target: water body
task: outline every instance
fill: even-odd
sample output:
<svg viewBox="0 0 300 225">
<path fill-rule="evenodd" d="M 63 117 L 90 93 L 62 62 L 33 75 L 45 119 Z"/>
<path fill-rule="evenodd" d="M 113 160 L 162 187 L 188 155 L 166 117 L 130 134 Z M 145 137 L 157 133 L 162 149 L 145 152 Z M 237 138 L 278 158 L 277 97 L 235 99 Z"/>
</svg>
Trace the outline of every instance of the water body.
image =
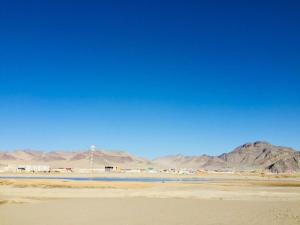
<svg viewBox="0 0 300 225">
<path fill-rule="evenodd" d="M 42 179 L 55 180 L 59 179 L 60 180 L 81 181 L 110 182 L 131 182 L 160 183 L 180 182 L 181 183 L 199 183 L 208 182 L 209 180 L 210 179 L 200 178 L 152 178 L 132 177 L 128 178 L 114 177 L 57 177 L 37 176 L 0 176 L 0 179 Z"/>
</svg>

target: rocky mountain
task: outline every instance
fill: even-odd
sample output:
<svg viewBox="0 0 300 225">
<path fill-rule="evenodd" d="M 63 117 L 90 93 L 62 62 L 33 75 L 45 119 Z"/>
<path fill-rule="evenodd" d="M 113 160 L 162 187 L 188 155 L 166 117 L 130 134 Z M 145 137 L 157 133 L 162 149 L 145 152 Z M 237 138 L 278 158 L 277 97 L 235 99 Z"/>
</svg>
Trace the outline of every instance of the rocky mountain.
<svg viewBox="0 0 300 225">
<path fill-rule="evenodd" d="M 273 172 L 281 172 L 296 171 L 300 171 L 300 152 L 288 147 L 275 146 L 265 142 L 258 141 L 253 143 L 248 143 L 241 146 L 229 153 L 222 154 L 219 158 L 223 159 L 225 161 L 226 167 L 241 170 L 269 170 Z"/>
<path fill-rule="evenodd" d="M 154 160 L 154 163 L 159 166 L 167 168 L 188 168 L 212 170 L 229 171 L 259 171 L 282 172 L 300 172 L 300 152 L 288 147 L 275 146 L 265 142 L 258 141 L 253 143 L 248 143 L 238 147 L 229 153 L 225 153 L 219 156 L 209 156 L 205 155 L 199 156 L 185 156 L 179 155 L 162 157 Z"/>
<path fill-rule="evenodd" d="M 145 168 L 149 167 L 164 168 L 186 168 L 212 170 L 225 171 L 268 171 L 276 173 L 285 172 L 300 172 L 300 152 L 288 147 L 275 146 L 266 142 L 256 141 L 258 142 L 243 144 L 232 151 L 218 156 L 210 156 L 206 155 L 196 156 L 186 156 L 182 155 L 168 156 L 158 158 L 152 161 L 134 156 L 125 152 L 117 151 L 110 151 L 98 150 L 94 152 L 94 163 L 95 167 L 102 167 L 105 165 L 110 165 L 128 168 Z M 66 152 L 67 151 L 48 152 L 25 150 L 10 152 L 0 152 L 0 165 L 22 165 L 26 164 L 45 165 L 49 165 L 52 167 L 65 167 L 86 168 L 90 168 L 90 151 Z"/>
<path fill-rule="evenodd" d="M 68 152 L 64 151 L 54 152 L 47 152 L 27 150 L 18 150 L 20 151 L 8 152 L 0 152 L 0 164 L 5 165 L 22 165 L 26 164 L 45 165 L 49 165 L 52 167 L 67 167 L 86 168 L 90 168 L 90 151 Z M 94 166 L 97 167 L 97 166 L 102 167 L 105 165 L 109 165 L 132 168 L 133 167 L 146 167 L 152 163 L 145 159 L 134 156 L 129 154 L 125 152 L 117 151 L 112 151 L 96 150 L 93 155 Z"/>
<path fill-rule="evenodd" d="M 153 161 L 154 164 L 159 167 L 166 168 L 189 168 L 198 169 L 214 167 L 212 169 L 218 168 L 217 167 L 217 165 L 220 164 L 220 168 L 224 166 L 224 164 L 223 160 L 216 157 L 206 155 L 196 156 L 195 156 L 173 155 L 175 156 L 170 155 L 172 156 L 167 156 L 158 158 L 154 160 Z"/>
</svg>

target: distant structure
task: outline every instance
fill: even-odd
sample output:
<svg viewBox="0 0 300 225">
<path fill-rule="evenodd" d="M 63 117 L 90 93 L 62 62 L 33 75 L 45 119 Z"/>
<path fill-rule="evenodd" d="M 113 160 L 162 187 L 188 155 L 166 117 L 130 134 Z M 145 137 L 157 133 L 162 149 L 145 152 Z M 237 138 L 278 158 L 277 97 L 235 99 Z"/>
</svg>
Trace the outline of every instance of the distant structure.
<svg viewBox="0 0 300 225">
<path fill-rule="evenodd" d="M 113 166 L 105 166 L 105 172 L 111 172 L 115 169 L 114 168 Z"/>
<path fill-rule="evenodd" d="M 33 173 L 38 172 L 42 172 L 47 173 L 45 172 L 50 172 L 50 166 L 48 165 L 20 165 L 16 167 L 16 172 L 31 172 Z"/>
<path fill-rule="evenodd" d="M 97 146 L 93 145 L 90 147 L 90 166 L 93 172 L 94 166 L 94 153 L 96 149 L 96 147 Z"/>
</svg>

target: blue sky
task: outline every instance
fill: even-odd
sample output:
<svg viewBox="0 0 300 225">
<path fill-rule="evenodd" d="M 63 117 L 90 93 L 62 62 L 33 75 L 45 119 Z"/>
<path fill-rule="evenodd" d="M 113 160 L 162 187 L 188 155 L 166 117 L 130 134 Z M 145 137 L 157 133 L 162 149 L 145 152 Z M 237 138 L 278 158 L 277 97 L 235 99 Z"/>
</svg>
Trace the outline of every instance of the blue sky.
<svg viewBox="0 0 300 225">
<path fill-rule="evenodd" d="M 300 130 L 300 4 L 296 1 L 220 1 L 108 1 L 53 1 L 0 1 L 0 150 L 27 148 L 42 150 L 73 150 L 86 149 L 93 143 L 100 148 L 125 150 L 140 156 L 151 157 L 180 153 L 189 155 L 210 154 L 214 155 L 229 151 L 247 141 L 263 140 L 300 149 L 299 135 Z"/>
</svg>

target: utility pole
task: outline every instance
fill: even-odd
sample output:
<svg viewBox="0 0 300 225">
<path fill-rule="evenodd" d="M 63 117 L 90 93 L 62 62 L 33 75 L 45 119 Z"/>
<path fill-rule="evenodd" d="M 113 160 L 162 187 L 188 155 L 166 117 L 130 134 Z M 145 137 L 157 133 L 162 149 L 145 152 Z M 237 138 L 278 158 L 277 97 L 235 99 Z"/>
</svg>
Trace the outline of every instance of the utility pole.
<svg viewBox="0 0 300 225">
<path fill-rule="evenodd" d="M 94 172 L 94 153 L 96 149 L 96 146 L 94 145 L 93 144 L 90 148 L 90 167 L 92 172 Z"/>
</svg>

